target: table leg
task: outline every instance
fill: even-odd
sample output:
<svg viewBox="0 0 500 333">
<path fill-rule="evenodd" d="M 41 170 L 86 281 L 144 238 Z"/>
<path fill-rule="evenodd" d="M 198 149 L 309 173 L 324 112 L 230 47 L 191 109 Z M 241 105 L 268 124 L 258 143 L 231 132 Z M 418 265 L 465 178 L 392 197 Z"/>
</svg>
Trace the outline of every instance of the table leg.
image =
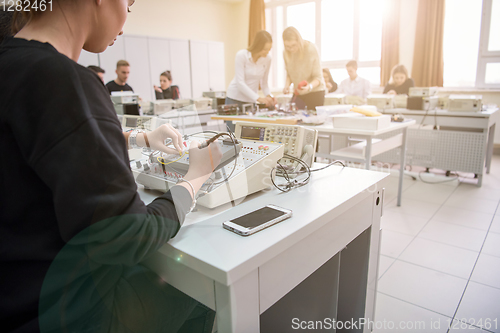
<svg viewBox="0 0 500 333">
<path fill-rule="evenodd" d="M 490 173 L 490 169 L 491 161 L 493 153 L 494 140 L 495 130 L 496 124 L 494 123 L 489 129 L 486 156 L 486 173 L 488 174 Z"/>
<path fill-rule="evenodd" d="M 402 192 L 403 180 L 406 160 L 406 156 L 407 134 L 407 127 L 404 127 L 402 135 L 403 133 L 402 144 L 400 150 L 400 170 L 398 187 L 397 206 L 401 206 L 401 202 Z"/>
<path fill-rule="evenodd" d="M 238 333 L 243 332 L 254 333 L 260 331 L 259 289 L 258 274 L 258 268 L 229 286 L 215 282 L 216 310 L 218 333 Z"/>
<path fill-rule="evenodd" d="M 365 160 L 365 169 L 370 171 L 371 165 L 372 138 L 371 137 L 367 137 L 366 139 L 366 143 Z"/>
</svg>

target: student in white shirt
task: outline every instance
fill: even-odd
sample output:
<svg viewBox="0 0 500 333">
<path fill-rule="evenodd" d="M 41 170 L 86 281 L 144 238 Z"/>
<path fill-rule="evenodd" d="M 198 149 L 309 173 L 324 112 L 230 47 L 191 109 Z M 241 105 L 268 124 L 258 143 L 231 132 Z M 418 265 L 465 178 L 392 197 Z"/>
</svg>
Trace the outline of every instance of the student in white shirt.
<svg viewBox="0 0 500 333">
<path fill-rule="evenodd" d="M 371 92 L 370 82 L 367 80 L 358 76 L 357 73 L 357 63 L 355 60 L 351 60 L 346 64 L 346 68 L 349 76 L 350 77 L 342 81 L 339 87 L 334 93 L 341 93 L 345 94 L 349 96 L 358 96 L 364 99 L 366 99 Z"/>
<path fill-rule="evenodd" d="M 271 61 L 271 56 L 268 54 L 272 46 L 272 36 L 266 30 L 262 30 L 257 33 L 251 46 L 246 49 L 241 50 L 237 52 L 235 62 L 235 76 L 227 89 L 226 96 L 226 104 L 238 104 L 241 109 L 244 104 L 256 103 L 265 104 L 271 106 L 275 105 L 276 101 L 270 92 L 268 84 L 268 78 Z M 259 85 L 266 97 L 260 97 L 258 93 Z"/>
</svg>

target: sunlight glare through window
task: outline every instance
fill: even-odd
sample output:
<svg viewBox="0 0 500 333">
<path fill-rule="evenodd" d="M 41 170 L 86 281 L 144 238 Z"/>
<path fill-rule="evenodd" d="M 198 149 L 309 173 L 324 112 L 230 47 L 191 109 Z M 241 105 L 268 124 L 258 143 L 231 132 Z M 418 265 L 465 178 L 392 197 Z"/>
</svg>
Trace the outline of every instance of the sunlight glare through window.
<svg viewBox="0 0 500 333">
<path fill-rule="evenodd" d="M 354 1 L 332 0 L 323 0 L 321 6 L 321 55 L 322 61 L 329 61 L 353 59 L 353 33 Z"/>
</svg>

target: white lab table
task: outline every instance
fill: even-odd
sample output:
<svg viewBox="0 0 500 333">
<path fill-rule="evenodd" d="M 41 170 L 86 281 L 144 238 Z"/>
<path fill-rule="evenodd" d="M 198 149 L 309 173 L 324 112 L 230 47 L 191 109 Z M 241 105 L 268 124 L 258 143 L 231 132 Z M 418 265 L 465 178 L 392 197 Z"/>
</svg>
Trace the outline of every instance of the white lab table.
<svg viewBox="0 0 500 333">
<path fill-rule="evenodd" d="M 231 203 L 212 209 L 198 207 L 198 211 L 190 213 L 179 233 L 144 263 L 173 286 L 211 308 L 217 311 L 218 333 L 230 332 L 282 332 L 291 328 L 291 318 L 303 316 L 303 320 L 331 318 L 347 321 L 353 318 L 366 318 L 373 321 L 378 266 L 380 218 L 382 214 L 383 196 L 383 185 L 388 174 L 360 169 L 332 166 L 324 170 L 313 173 L 310 183 L 285 194 L 273 188 L 250 195 L 234 207 Z M 224 229 L 221 223 L 267 205 L 272 204 L 293 210 L 293 217 L 248 237 L 243 237 Z M 139 193 L 147 204 L 159 194 L 140 188 Z M 368 326 L 358 332 L 369 332 Z M 324 166 L 315 163 L 314 167 Z"/>
<path fill-rule="evenodd" d="M 376 130 L 367 130 L 344 128 L 334 128 L 332 122 L 328 122 L 318 126 L 305 126 L 307 127 L 318 130 L 319 134 L 330 136 L 330 151 L 334 136 L 354 137 L 364 140 L 357 144 L 332 151 L 329 153 L 316 153 L 317 158 L 318 157 L 364 163 L 366 169 L 370 169 L 372 158 L 373 157 L 398 147 L 400 147 L 400 171 L 398 188 L 397 205 L 401 206 L 402 186 L 404 173 L 406 145 L 407 139 L 407 128 L 415 124 L 415 120 L 407 120 L 403 122 L 392 122 L 388 128 Z M 384 139 L 375 139 L 377 137 L 385 134 L 389 136 Z"/>
<path fill-rule="evenodd" d="M 197 132 L 210 130 L 219 131 L 226 131 L 225 126 L 223 121 L 217 120 L 212 120 L 211 117 L 216 114 L 216 110 L 208 109 L 210 110 L 200 110 L 196 111 L 182 110 L 183 111 L 175 110 L 164 113 L 157 117 L 170 120 L 173 126 L 179 129 L 182 134 L 191 134 Z"/>
<path fill-rule="evenodd" d="M 410 127 L 408 133 L 407 164 L 452 171 L 472 172 L 478 177 L 477 186 L 481 186 L 485 165 L 486 173 L 490 172 L 491 159 L 493 152 L 495 128 L 500 115 L 497 107 L 483 112 L 465 112 L 441 110 L 424 111 L 403 109 L 392 109 L 384 110 L 384 114 L 402 114 L 407 118 L 415 119 L 417 125 Z M 389 153 L 380 156 L 380 161 L 395 162 L 397 156 L 393 153 Z"/>
</svg>

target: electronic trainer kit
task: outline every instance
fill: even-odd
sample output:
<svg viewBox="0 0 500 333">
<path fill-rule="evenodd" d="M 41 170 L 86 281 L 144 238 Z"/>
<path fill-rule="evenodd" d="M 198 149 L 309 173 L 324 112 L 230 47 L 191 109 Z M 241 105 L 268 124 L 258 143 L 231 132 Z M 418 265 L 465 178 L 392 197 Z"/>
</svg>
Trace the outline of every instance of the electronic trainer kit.
<svg viewBox="0 0 500 333">
<path fill-rule="evenodd" d="M 200 190 L 201 195 L 197 199 L 197 203 L 208 208 L 213 208 L 232 201 L 271 186 L 270 175 L 272 169 L 283 155 L 283 145 L 276 143 L 268 143 L 264 145 L 260 142 L 256 142 L 249 140 L 236 140 L 227 134 L 226 139 L 214 142 L 210 144 L 218 144 L 223 155 L 220 163 L 210 177 Z M 186 147 L 181 155 L 152 153 L 147 158 L 130 164 L 137 182 L 148 188 L 167 191 L 178 182 L 179 178 L 183 178 L 189 167 L 189 151 Z M 201 133 L 191 136 L 185 140 L 185 146 L 189 147 L 192 140 L 204 142 L 213 137 L 214 133 Z"/>
<path fill-rule="evenodd" d="M 294 125 L 280 125 L 238 122 L 235 134 L 214 132 L 208 131 L 184 136 L 184 148 L 181 154 L 168 154 L 155 151 L 144 150 L 140 159 L 131 160 L 131 168 L 137 183 L 142 184 L 146 188 L 154 189 L 166 192 L 180 180 L 187 172 L 189 168 L 189 148 L 193 139 L 201 143 L 200 148 L 205 147 L 209 144 L 218 144 L 222 154 L 220 163 L 210 177 L 198 192 L 197 203 L 208 208 L 213 208 L 244 197 L 273 185 L 281 191 L 286 192 L 290 190 L 307 184 L 313 171 L 317 171 L 339 162 L 335 161 L 320 169 L 310 170 L 314 158 L 318 133 L 316 130 Z M 280 181 L 275 181 L 275 176 L 280 176 Z"/>
</svg>

